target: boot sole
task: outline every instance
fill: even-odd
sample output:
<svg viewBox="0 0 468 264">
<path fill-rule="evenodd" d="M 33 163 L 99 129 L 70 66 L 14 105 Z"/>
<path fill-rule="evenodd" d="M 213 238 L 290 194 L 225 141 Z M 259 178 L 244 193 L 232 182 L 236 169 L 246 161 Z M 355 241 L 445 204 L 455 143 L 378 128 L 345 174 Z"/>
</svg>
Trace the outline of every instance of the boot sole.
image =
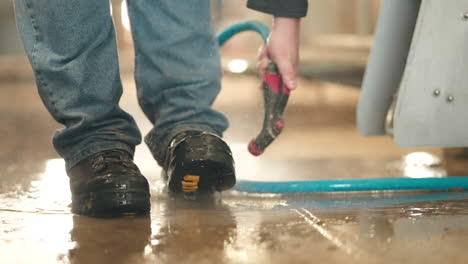
<svg viewBox="0 0 468 264">
<path fill-rule="evenodd" d="M 143 215 L 149 213 L 150 209 L 150 194 L 145 192 L 128 190 L 124 192 L 114 191 L 108 191 L 92 192 L 76 197 L 78 198 L 72 202 L 72 212 L 83 215 L 106 218 L 109 217 L 115 217 L 127 215 Z"/>
</svg>

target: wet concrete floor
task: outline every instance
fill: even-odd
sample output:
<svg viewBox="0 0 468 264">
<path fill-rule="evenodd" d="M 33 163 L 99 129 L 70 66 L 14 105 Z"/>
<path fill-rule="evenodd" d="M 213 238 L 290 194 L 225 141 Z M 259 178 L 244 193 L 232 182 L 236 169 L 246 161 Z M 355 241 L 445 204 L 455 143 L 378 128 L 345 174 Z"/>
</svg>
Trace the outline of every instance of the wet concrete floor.
<svg viewBox="0 0 468 264">
<path fill-rule="evenodd" d="M 53 131 L 59 127 L 45 111 L 31 81 L 0 83 L 0 140 L 2 148 L 0 155 L 0 263 L 427 263 L 468 263 L 468 255 L 464 243 L 468 238 L 468 192 L 419 192 L 405 193 L 385 192 L 290 195 L 264 195 L 227 192 L 202 203 L 169 198 L 159 177 L 160 171 L 143 144 L 137 148 L 136 161 L 152 184 L 152 214 L 146 217 L 111 219 L 96 219 L 70 214 L 70 196 L 63 161 L 58 158 L 51 146 L 50 139 Z M 302 81 L 298 90 L 292 94 L 286 116 L 287 128 L 262 157 L 252 157 L 246 150 L 246 144 L 260 129 L 262 117 L 261 96 L 256 78 L 227 75 L 224 79 L 224 88 L 216 103 L 216 108 L 226 113 L 232 124 L 225 136 L 235 154 L 238 179 L 286 181 L 297 180 L 384 177 L 443 177 L 454 174 L 452 167 L 462 174 L 465 162 L 464 155 L 451 155 L 461 160 L 448 162 L 446 153 L 438 149 L 398 149 L 388 137 L 364 138 L 358 135 L 354 126 L 354 115 L 359 89 L 325 83 Z M 151 127 L 137 106 L 133 81 L 127 75 L 124 79 L 125 93 L 121 105 L 136 117 L 142 131 L 146 133 Z"/>
</svg>

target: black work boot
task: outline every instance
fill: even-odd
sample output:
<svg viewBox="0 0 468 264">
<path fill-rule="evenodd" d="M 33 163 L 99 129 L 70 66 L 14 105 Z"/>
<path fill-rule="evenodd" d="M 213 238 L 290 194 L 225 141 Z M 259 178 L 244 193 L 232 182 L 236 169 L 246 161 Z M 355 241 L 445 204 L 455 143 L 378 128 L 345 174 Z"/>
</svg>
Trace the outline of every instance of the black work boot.
<svg viewBox="0 0 468 264">
<path fill-rule="evenodd" d="M 130 154 L 125 151 L 116 149 L 104 151 L 93 155 L 81 161 L 69 171 L 70 185 L 72 196 L 72 212 L 79 214 L 100 217 L 113 217 L 127 215 L 136 215 L 145 214 L 150 211 L 150 194 L 148 182 L 133 162 Z"/>
<path fill-rule="evenodd" d="M 236 183 L 235 174 L 234 163 L 230 149 L 226 143 L 219 137 L 211 133 L 195 131 L 187 131 L 179 134 L 172 139 L 166 153 L 163 176 L 167 179 L 169 192 L 182 194 L 195 197 L 199 195 L 211 194 L 215 191 L 222 191 L 232 188 Z"/>
</svg>

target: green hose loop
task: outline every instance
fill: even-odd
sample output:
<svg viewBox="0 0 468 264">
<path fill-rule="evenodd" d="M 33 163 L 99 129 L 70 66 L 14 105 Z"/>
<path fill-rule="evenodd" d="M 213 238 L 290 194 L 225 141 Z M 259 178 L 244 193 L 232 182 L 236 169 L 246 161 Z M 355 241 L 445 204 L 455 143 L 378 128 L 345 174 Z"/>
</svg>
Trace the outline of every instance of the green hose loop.
<svg viewBox="0 0 468 264">
<path fill-rule="evenodd" d="M 257 32 L 261 36 L 264 43 L 268 43 L 267 42 L 269 34 L 269 30 L 268 26 L 267 26 L 261 22 L 255 21 L 246 21 L 242 22 L 239 22 L 230 26 L 224 30 L 219 34 L 217 38 L 219 46 L 221 46 L 229 39 L 236 34 L 237 34 L 244 31 L 253 31 Z"/>
</svg>

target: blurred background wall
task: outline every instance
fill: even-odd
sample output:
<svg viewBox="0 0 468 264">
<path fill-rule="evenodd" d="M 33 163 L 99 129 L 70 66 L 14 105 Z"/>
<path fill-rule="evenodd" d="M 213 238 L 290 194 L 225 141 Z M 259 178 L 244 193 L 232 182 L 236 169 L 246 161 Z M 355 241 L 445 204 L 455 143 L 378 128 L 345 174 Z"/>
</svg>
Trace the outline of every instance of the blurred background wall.
<svg viewBox="0 0 468 264">
<path fill-rule="evenodd" d="M 0 56 L 8 56 L 23 55 L 23 50 L 16 31 L 16 27 L 14 19 L 13 6 L 12 1 L 8 0 L 2 0 L 0 3 L 0 49 Z"/>
<path fill-rule="evenodd" d="M 302 23 L 301 50 L 302 57 L 301 66 L 301 77 L 317 80 L 338 82 L 358 86 L 364 69 L 378 14 L 380 0 L 309 0 L 309 13 Z M 1 0 L 0 5 L 0 80 L 17 80 L 32 78 L 32 73 L 25 57 L 23 49 L 16 30 L 12 0 Z M 221 30 L 225 26 L 238 20 L 255 19 L 269 23 L 272 17 L 245 8 L 245 0 L 213 0 L 213 17 L 217 31 Z M 118 37 L 122 74 L 131 73 L 133 65 L 133 52 L 126 14 L 125 2 L 121 0 L 111 0 L 113 13 Z M 234 39 L 223 48 L 223 66 L 232 58 L 241 57 L 248 61 L 252 71 L 257 51 L 261 43 L 259 39 L 250 34 L 244 34 Z"/>
</svg>

